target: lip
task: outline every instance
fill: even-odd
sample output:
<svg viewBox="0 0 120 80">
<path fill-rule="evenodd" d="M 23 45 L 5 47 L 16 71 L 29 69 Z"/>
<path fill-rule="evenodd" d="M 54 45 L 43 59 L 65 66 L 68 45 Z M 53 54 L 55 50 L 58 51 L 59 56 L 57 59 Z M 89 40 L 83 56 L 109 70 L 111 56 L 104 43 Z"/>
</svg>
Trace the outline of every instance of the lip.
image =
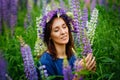
<svg viewBox="0 0 120 80">
<path fill-rule="evenodd" d="M 63 36 L 63 37 L 60 38 L 64 40 L 67 39 L 67 36 Z"/>
</svg>

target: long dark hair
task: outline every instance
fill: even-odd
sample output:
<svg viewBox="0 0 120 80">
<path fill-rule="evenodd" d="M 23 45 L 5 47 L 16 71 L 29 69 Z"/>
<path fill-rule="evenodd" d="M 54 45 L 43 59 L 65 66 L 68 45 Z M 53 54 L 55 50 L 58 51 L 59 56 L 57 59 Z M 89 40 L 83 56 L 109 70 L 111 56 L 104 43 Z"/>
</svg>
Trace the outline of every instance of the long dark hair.
<svg viewBox="0 0 120 80">
<path fill-rule="evenodd" d="M 57 53 L 56 55 L 57 52 L 53 42 L 50 38 L 50 36 L 52 28 L 53 21 L 54 21 L 56 17 L 57 19 L 57 14 L 55 14 L 47 24 L 46 22 L 46 25 L 44 29 L 44 33 L 43 31 L 44 35 L 44 39 L 43 37 L 44 42 L 46 45 L 48 50 L 55 60 L 56 58 L 57 60 Z M 73 51 L 72 48 L 74 48 L 74 42 L 72 37 L 71 28 L 70 22 L 73 20 L 65 14 L 61 14 L 63 15 L 60 15 L 60 19 L 61 17 L 65 22 L 68 28 L 69 32 L 69 40 L 67 44 L 66 45 L 66 54 L 68 59 L 73 55 Z"/>
</svg>

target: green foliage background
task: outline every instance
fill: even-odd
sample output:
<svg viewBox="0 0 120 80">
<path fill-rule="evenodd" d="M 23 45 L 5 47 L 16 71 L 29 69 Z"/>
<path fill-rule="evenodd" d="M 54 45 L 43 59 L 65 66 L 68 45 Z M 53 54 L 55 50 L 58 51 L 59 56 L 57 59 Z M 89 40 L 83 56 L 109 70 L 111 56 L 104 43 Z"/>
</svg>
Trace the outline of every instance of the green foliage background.
<svg viewBox="0 0 120 80">
<path fill-rule="evenodd" d="M 113 8 L 113 5 L 110 0 L 110 4 L 108 7 L 98 6 L 97 7 L 98 11 L 99 9 L 99 15 L 94 42 L 92 47 L 93 49 L 93 53 L 96 58 L 97 64 L 97 68 L 96 73 L 91 74 L 86 77 L 86 80 L 119 80 L 120 73 L 119 75 L 120 69 L 119 70 L 120 66 L 120 11 L 117 6 L 117 8 Z M 34 52 L 33 52 L 36 39 L 36 28 L 35 19 L 36 17 L 41 15 L 41 8 L 39 8 L 36 6 L 34 6 L 31 12 L 32 24 L 27 27 L 26 30 L 23 26 L 25 25 L 23 23 L 25 15 L 26 15 L 26 9 L 20 9 L 18 13 L 18 22 L 15 28 L 14 36 L 11 36 L 11 32 L 9 28 L 6 27 L 8 26 L 4 26 L 4 31 L 2 35 L 0 35 L 0 51 L 3 53 L 6 60 L 8 64 L 8 73 L 11 77 L 14 80 L 26 80 L 24 71 L 24 67 L 23 62 L 20 51 L 20 45 L 19 41 L 16 36 L 22 35 L 25 41 L 31 48 L 33 55 L 34 61 L 37 62 L 38 60 L 34 54 Z M 117 3 L 116 5 L 118 5 Z"/>
</svg>

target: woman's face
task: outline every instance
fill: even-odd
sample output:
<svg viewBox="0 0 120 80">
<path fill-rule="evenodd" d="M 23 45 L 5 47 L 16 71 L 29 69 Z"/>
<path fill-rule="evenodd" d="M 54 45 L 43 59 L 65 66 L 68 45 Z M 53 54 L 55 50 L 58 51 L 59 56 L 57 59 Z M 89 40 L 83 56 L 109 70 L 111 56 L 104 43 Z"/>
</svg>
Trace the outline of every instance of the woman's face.
<svg viewBox="0 0 120 80">
<path fill-rule="evenodd" d="M 51 38 L 54 44 L 67 44 L 69 40 L 69 34 L 68 27 L 62 18 L 55 18 L 52 25 L 51 35 L 50 39 Z"/>
</svg>

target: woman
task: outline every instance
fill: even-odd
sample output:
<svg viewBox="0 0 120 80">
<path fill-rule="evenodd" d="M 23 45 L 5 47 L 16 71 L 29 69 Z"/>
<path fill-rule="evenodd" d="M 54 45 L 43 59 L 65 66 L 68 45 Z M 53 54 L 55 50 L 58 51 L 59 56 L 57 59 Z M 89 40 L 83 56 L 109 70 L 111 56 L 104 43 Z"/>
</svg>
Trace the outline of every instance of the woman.
<svg viewBox="0 0 120 80">
<path fill-rule="evenodd" d="M 47 49 L 40 58 L 40 60 L 41 64 L 46 66 L 46 69 L 49 76 L 53 76 L 54 75 L 59 76 L 63 76 L 63 71 L 62 73 L 63 67 L 63 60 L 66 56 L 68 61 L 72 69 L 74 67 L 74 63 L 76 59 L 76 57 L 75 57 L 72 49 L 74 48 L 74 43 L 71 32 L 71 26 L 70 24 L 72 20 L 70 17 L 68 17 L 66 13 L 60 9 L 57 9 L 57 10 L 52 13 L 53 12 L 50 12 L 52 16 L 53 17 L 49 17 L 49 21 L 46 22 L 45 25 L 43 33 L 44 34 L 43 38 L 45 45 L 46 43 Z M 89 55 L 85 58 L 86 62 L 86 68 L 89 70 L 95 70 L 95 58 L 94 60 L 92 54 L 87 54 Z M 77 63 L 82 66 L 83 66 L 83 59 L 82 59 Z M 75 78 L 73 79 L 75 80 Z"/>
</svg>

